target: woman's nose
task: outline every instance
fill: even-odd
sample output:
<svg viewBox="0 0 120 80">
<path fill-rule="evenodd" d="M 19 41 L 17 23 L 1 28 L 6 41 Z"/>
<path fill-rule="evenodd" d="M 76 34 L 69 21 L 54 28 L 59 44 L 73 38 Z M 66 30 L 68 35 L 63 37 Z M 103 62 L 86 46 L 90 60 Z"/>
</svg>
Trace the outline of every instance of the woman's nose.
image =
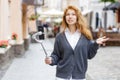
<svg viewBox="0 0 120 80">
<path fill-rule="evenodd" d="M 72 15 L 69 15 L 69 18 L 72 18 Z"/>
</svg>

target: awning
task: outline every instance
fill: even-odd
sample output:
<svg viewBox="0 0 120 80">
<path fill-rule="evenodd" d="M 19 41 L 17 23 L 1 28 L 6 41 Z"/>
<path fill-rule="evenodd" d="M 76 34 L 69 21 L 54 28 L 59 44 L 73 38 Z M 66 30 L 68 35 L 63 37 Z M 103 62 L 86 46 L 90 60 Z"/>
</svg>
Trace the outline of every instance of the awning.
<svg viewBox="0 0 120 80">
<path fill-rule="evenodd" d="M 41 15 L 45 15 L 49 17 L 53 17 L 60 16 L 58 17 L 63 16 L 63 11 L 62 11 L 55 9 L 50 9 L 44 12 L 41 11 L 41 13 L 38 9 L 37 12 Z"/>
<path fill-rule="evenodd" d="M 120 2 L 116 2 L 114 3 L 113 3 L 103 8 L 103 10 L 115 10 L 120 9 Z"/>
</svg>

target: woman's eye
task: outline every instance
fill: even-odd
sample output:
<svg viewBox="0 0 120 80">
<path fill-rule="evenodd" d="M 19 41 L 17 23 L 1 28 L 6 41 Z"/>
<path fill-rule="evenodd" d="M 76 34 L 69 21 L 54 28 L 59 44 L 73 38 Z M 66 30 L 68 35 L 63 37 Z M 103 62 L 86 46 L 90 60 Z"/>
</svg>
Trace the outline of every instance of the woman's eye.
<svg viewBox="0 0 120 80">
<path fill-rule="evenodd" d="M 74 15 L 76 14 L 71 14 Z"/>
<path fill-rule="evenodd" d="M 69 16 L 71 14 L 66 14 L 66 16 Z"/>
<path fill-rule="evenodd" d="M 74 14 L 66 14 L 66 16 L 73 15 L 74 16 L 76 14 L 72 13 Z"/>
</svg>

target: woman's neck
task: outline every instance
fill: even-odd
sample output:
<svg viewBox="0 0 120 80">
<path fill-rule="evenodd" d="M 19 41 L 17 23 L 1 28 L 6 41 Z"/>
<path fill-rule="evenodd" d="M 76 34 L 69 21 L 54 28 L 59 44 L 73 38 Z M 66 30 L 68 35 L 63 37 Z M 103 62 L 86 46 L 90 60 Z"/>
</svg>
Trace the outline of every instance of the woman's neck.
<svg viewBox="0 0 120 80">
<path fill-rule="evenodd" d="M 77 29 L 75 25 L 71 25 L 70 27 L 69 25 L 69 29 L 72 34 L 77 31 L 75 30 Z"/>
</svg>

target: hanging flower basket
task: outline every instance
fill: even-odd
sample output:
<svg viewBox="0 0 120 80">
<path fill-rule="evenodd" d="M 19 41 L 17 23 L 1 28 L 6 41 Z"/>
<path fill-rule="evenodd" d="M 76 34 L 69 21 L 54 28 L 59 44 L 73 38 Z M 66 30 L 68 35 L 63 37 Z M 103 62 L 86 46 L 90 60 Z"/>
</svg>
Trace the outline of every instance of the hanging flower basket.
<svg viewBox="0 0 120 80">
<path fill-rule="evenodd" d="M 36 14 L 32 14 L 29 19 L 30 20 L 34 20 L 39 19 L 37 18 L 41 15 L 38 14 L 34 15 Z"/>
</svg>

